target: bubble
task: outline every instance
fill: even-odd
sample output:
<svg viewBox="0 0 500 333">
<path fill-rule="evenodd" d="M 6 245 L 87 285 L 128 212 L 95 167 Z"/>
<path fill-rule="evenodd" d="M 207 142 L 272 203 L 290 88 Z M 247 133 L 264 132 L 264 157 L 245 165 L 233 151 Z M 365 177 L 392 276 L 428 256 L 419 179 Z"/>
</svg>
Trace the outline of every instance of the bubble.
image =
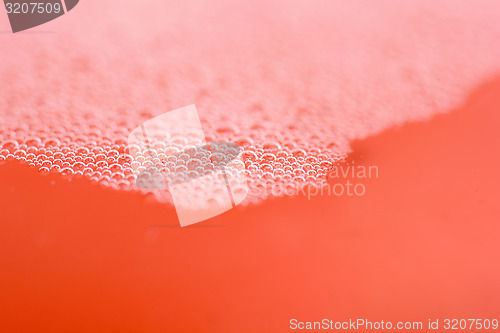
<svg viewBox="0 0 500 333">
<path fill-rule="evenodd" d="M 60 146 L 60 140 L 56 138 L 48 138 L 44 143 L 45 147 L 55 147 Z"/>
<path fill-rule="evenodd" d="M 73 170 L 76 171 L 81 171 L 85 169 L 85 164 L 82 162 L 77 162 L 73 164 Z"/>
<path fill-rule="evenodd" d="M 60 170 L 60 173 L 63 175 L 70 175 L 74 173 L 74 170 L 73 169 L 69 167 L 65 167 Z"/>
<path fill-rule="evenodd" d="M 262 164 L 260 167 L 261 170 L 265 172 L 268 172 L 273 171 L 273 166 L 270 164 Z"/>
<path fill-rule="evenodd" d="M 266 153 L 261 156 L 261 159 L 263 163 L 267 163 L 272 162 L 276 160 L 276 156 L 274 154 L 270 153 Z"/>
<path fill-rule="evenodd" d="M 192 170 L 196 169 L 201 166 L 203 164 L 201 160 L 197 158 L 193 158 L 189 160 L 186 165 L 188 168 L 188 169 Z"/>
<path fill-rule="evenodd" d="M 97 161 L 96 166 L 99 168 L 104 168 L 108 167 L 108 162 L 103 160 L 102 160 L 98 162 Z"/>
<path fill-rule="evenodd" d="M 50 168 L 46 167 L 40 167 L 39 170 L 40 173 L 44 175 L 49 173 L 50 172 Z"/>
<path fill-rule="evenodd" d="M 51 171 L 53 172 L 57 172 L 62 169 L 61 168 L 59 165 L 58 165 L 52 165 L 50 168 Z"/>
<path fill-rule="evenodd" d="M 15 151 L 14 154 L 15 156 L 19 158 L 26 157 L 27 154 L 25 150 L 19 149 Z"/>
<path fill-rule="evenodd" d="M 15 140 L 6 140 L 2 145 L 2 149 L 5 149 L 9 151 L 9 152 L 14 151 L 18 148 L 19 145 L 17 141 Z"/>
</svg>

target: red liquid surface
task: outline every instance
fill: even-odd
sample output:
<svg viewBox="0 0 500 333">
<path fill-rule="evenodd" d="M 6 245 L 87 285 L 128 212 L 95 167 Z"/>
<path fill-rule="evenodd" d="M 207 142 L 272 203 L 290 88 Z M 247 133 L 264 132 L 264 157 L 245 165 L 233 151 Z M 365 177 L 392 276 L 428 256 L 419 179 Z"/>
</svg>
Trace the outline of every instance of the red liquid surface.
<svg viewBox="0 0 500 333">
<path fill-rule="evenodd" d="M 363 197 L 331 196 L 280 198 L 245 207 L 238 207 L 220 216 L 188 228 L 179 228 L 174 209 L 136 193 L 115 191 L 92 184 L 85 178 L 67 179 L 59 175 L 42 176 L 34 169 L 12 162 L 0 166 L 1 201 L 0 238 L 0 322 L 5 332 L 288 332 L 290 319 L 307 320 L 363 318 L 401 321 L 434 318 L 493 318 L 500 308 L 499 169 L 500 84 L 498 80 L 477 89 L 461 108 L 426 122 L 410 124 L 355 143 L 350 159 L 358 165 L 378 166 L 379 178 L 363 180 L 367 192 Z"/>
</svg>

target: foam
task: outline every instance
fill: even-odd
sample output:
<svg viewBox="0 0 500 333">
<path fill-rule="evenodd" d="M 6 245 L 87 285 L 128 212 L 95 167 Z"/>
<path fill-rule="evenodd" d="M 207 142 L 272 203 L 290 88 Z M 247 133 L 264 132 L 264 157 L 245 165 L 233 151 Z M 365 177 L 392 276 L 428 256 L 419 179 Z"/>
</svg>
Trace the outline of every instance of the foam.
<svg viewBox="0 0 500 333">
<path fill-rule="evenodd" d="M 88 0 L 70 13 L 34 30 L 48 33 L 2 34 L 0 61 L 0 162 L 10 159 L 23 161 L 45 173 L 52 171 L 68 175 L 82 175 L 102 185 L 124 190 L 137 190 L 132 163 L 145 163 L 131 159 L 126 148 L 126 141 L 130 131 L 149 119 L 173 109 L 196 103 L 208 141 L 232 141 L 243 147 L 251 194 L 250 201 L 258 201 L 276 193 L 265 189 L 277 184 L 282 188 L 295 184 L 321 183 L 332 164 L 342 160 L 350 150 L 349 142 L 375 134 L 387 128 L 407 122 L 424 120 L 458 106 L 476 85 L 500 73 L 500 3 L 491 1 L 457 2 L 453 1 L 353 2 L 314 1 L 193 2 L 189 1 L 124 2 Z"/>
</svg>

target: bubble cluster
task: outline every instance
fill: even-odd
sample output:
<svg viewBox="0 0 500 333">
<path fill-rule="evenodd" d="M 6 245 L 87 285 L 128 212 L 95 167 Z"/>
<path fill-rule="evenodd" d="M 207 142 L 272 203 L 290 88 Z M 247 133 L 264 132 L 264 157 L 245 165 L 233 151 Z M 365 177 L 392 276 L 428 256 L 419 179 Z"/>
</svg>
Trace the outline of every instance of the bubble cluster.
<svg viewBox="0 0 500 333">
<path fill-rule="evenodd" d="M 179 173 L 202 172 L 203 156 L 177 155 L 187 143 L 185 136 L 172 137 L 167 146 L 161 138 L 155 139 L 148 153 L 139 147 L 127 147 L 127 138 L 131 130 L 158 115 L 191 104 L 197 105 L 207 142 L 232 142 L 240 146 L 250 191 L 249 201 L 265 199 L 270 196 L 294 194 L 301 184 L 324 182 L 326 171 L 350 152 L 349 142 L 376 134 L 390 127 L 410 121 L 421 121 L 460 105 L 469 91 L 500 71 L 500 32 L 498 3 L 489 1 L 463 2 L 440 0 L 429 2 L 414 0 L 375 7 L 371 2 L 347 2 L 340 6 L 334 2 L 317 1 L 289 2 L 270 0 L 236 4 L 225 0 L 216 5 L 210 2 L 128 2 L 118 6 L 111 0 L 103 0 L 78 8 L 78 19 L 52 21 L 53 34 L 2 35 L 2 51 L 0 55 L 0 164 L 15 160 L 27 164 L 45 174 L 54 172 L 67 177 L 84 177 L 104 186 L 127 191 L 156 191 L 136 186 L 136 171 L 166 161 L 164 167 Z M 158 200 L 169 201 L 167 194 Z M 112 11 L 114 20 L 107 19 Z"/>
<path fill-rule="evenodd" d="M 213 146 L 211 150 L 192 148 L 188 150 L 180 138 L 167 145 L 158 139 L 151 142 L 151 147 L 147 148 L 127 144 L 127 137 L 132 129 L 137 125 L 133 118 L 120 120 L 120 125 L 96 127 L 98 120 L 90 114 L 83 114 L 80 119 L 72 116 L 71 126 L 67 126 L 64 117 L 54 117 L 53 121 L 62 125 L 56 128 L 54 122 L 49 129 L 43 124 L 32 124 L 0 132 L 0 163 L 11 160 L 16 160 L 37 169 L 42 174 L 56 173 L 66 176 L 83 176 L 95 183 L 120 190 L 155 191 L 158 199 L 164 201 L 170 201 L 168 194 L 156 190 L 163 189 L 165 177 L 176 175 L 173 184 L 186 182 L 225 167 L 225 172 L 244 172 L 250 191 L 250 201 L 293 193 L 288 190 L 290 186 L 297 190 L 300 184 L 311 183 L 318 183 L 324 180 L 327 171 L 335 162 L 344 157 L 341 152 L 330 149 L 321 150 L 315 147 L 321 146 L 321 142 L 310 142 L 309 147 L 298 148 L 296 142 L 282 140 L 270 141 L 264 140 L 257 131 L 252 135 L 243 137 L 237 127 L 233 125 L 229 131 L 229 123 L 222 126 L 207 126 L 208 136 L 228 142 Z M 216 193 L 227 189 L 209 187 L 200 182 L 196 194 L 216 197 Z M 274 132 L 275 136 L 288 137 L 284 133 Z M 235 191 L 244 191 L 243 183 L 240 188 L 236 187 Z M 241 154 L 241 160 L 235 160 L 235 156 Z M 160 178 L 161 184 L 157 183 Z"/>
</svg>

